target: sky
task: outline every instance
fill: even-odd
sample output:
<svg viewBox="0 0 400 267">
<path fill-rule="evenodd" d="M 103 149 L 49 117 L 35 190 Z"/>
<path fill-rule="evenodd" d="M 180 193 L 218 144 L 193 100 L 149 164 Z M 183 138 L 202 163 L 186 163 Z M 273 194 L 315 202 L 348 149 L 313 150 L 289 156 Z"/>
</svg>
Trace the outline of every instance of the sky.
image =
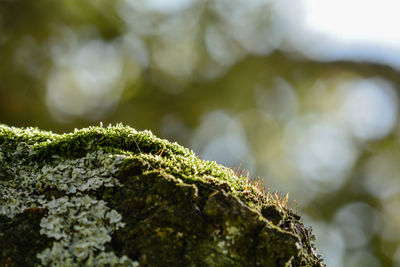
<svg viewBox="0 0 400 267">
<path fill-rule="evenodd" d="M 316 59 L 329 60 L 341 59 L 358 60 L 387 64 L 397 69 L 400 69 L 400 29 L 400 17 L 398 14 L 400 7 L 400 1 L 394 0 L 337 0 L 333 1 L 327 0 L 301 0 L 301 7 L 303 11 L 301 22 L 301 30 L 304 40 L 304 45 L 300 47 L 308 55 Z"/>
</svg>

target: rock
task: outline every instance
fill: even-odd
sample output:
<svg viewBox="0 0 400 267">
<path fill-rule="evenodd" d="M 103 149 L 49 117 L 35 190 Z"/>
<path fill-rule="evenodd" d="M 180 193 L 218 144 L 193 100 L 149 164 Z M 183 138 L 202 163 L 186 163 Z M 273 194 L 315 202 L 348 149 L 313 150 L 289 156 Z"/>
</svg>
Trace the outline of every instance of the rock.
<svg viewBox="0 0 400 267">
<path fill-rule="evenodd" d="M 194 153 L 183 147 L 158 138 L 148 131 L 139 132 L 131 128 L 120 125 L 106 128 L 92 127 L 61 135 L 32 128 L 17 128 L 0 125 L 0 266 L 253 266 L 325 266 L 312 244 L 313 238 L 309 228 L 304 227 L 297 214 L 282 202 L 271 200 L 270 196 L 245 181 L 245 177 L 239 177 L 230 169 L 217 164 L 199 159 Z"/>
</svg>

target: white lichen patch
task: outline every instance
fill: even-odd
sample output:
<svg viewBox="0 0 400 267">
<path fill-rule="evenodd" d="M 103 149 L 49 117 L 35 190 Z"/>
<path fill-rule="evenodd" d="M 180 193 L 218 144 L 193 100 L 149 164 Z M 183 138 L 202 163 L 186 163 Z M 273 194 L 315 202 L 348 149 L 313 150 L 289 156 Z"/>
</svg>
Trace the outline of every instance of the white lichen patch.
<svg viewBox="0 0 400 267">
<path fill-rule="evenodd" d="M 104 186 L 109 187 L 120 186 L 120 185 L 117 179 L 113 177 L 126 156 L 118 155 L 109 155 L 100 150 L 92 153 L 88 153 L 86 157 L 75 160 L 71 160 L 63 161 L 57 158 L 60 162 L 55 166 L 44 166 L 36 178 L 37 182 L 35 185 L 36 189 L 41 189 L 42 184 L 55 186 L 59 190 L 69 193 L 83 192 L 91 190 L 95 190 L 104 185 Z"/>
<path fill-rule="evenodd" d="M 229 254 L 230 249 L 235 245 L 235 239 L 241 234 L 239 228 L 230 224 L 228 220 L 225 225 L 225 232 L 226 233 L 221 236 L 216 236 L 215 235 L 214 240 L 216 243 L 216 247 L 215 247 L 221 254 L 225 255 Z"/>
<path fill-rule="evenodd" d="M 217 244 L 217 246 L 220 250 L 222 253 L 223 254 L 227 254 L 228 252 L 227 248 L 226 247 L 226 242 L 224 241 L 219 241 Z"/>
<path fill-rule="evenodd" d="M 234 226 L 230 226 L 227 222 L 227 227 L 226 229 L 228 233 L 230 236 L 234 236 L 240 234 L 240 232 L 238 228 Z"/>
<path fill-rule="evenodd" d="M 100 150 L 87 154 L 85 157 L 73 160 L 64 160 L 58 157 L 51 164 L 47 164 L 40 168 L 37 163 L 27 164 L 26 162 L 20 165 L 12 166 L 13 173 L 11 179 L 4 181 L 0 181 L 0 214 L 12 218 L 17 214 L 30 207 L 40 207 L 40 204 L 43 200 L 44 196 L 37 193 L 49 188 L 56 189 L 67 194 L 75 194 L 79 192 L 83 193 L 91 190 L 95 190 L 102 186 L 108 187 L 121 186 L 119 182 L 114 176 L 118 170 L 123 161 L 126 156 L 120 155 L 107 154 Z M 22 150 L 17 149 L 11 156 L 19 156 Z"/>
<path fill-rule="evenodd" d="M 109 209 L 104 201 L 98 201 L 86 195 L 80 197 L 64 197 L 53 200 L 43 205 L 48 211 L 48 216 L 42 218 L 40 225 L 41 227 L 40 233 L 57 240 L 53 244 L 52 248 L 47 248 L 37 255 L 43 265 L 52 265 L 56 263 L 61 266 L 67 266 L 71 264 L 90 266 L 99 266 L 104 265 L 119 266 L 127 266 L 133 263 L 125 256 L 119 258 L 112 252 L 105 252 L 105 244 L 111 241 L 111 233 L 125 225 L 121 221 L 122 217 L 117 211 Z"/>
<path fill-rule="evenodd" d="M 126 156 L 106 153 L 100 150 L 89 153 L 84 157 L 76 159 L 65 159 L 55 156 L 51 162 L 40 166 L 34 162 L 27 162 L 26 157 L 35 153 L 28 145 L 21 143 L 15 151 L 5 153 L 0 150 L 0 161 L 11 163 L 5 167 L 10 177 L 0 180 L 0 215 L 4 215 L 11 219 L 30 208 L 39 208 L 47 211 L 46 215 L 40 221 L 40 233 L 54 240 L 51 247 L 45 249 L 37 254 L 43 266 L 137 266 L 137 262 L 133 262 L 125 256 L 117 257 L 113 251 L 107 251 L 106 244 L 111 241 L 111 234 L 116 230 L 124 226 L 123 218 L 116 210 L 110 209 L 105 201 L 93 199 L 88 193 L 101 187 L 119 187 L 123 185 L 114 177 Z M 54 190 L 65 193 L 63 197 L 49 199 L 43 193 L 49 190 Z M 11 161 L 3 161 L 4 158 L 15 159 Z"/>
</svg>

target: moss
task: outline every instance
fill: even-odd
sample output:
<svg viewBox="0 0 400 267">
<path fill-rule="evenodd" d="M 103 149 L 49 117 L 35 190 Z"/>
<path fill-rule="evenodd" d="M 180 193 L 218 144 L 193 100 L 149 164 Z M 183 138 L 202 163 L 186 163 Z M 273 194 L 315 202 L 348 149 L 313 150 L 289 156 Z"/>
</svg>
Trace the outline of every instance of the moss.
<svg viewBox="0 0 400 267">
<path fill-rule="evenodd" d="M 0 125 L 0 265 L 11 266 L 55 265 L 86 266 L 233 266 L 324 266 L 315 250 L 310 230 L 302 224 L 298 215 L 281 202 L 265 194 L 258 188 L 247 183 L 246 178 L 223 166 L 199 159 L 193 152 L 177 144 L 157 138 L 148 131 L 140 132 L 125 126 L 92 127 L 60 135 L 33 128 L 17 128 Z M 31 240 L 35 240 L 33 247 Z"/>
</svg>

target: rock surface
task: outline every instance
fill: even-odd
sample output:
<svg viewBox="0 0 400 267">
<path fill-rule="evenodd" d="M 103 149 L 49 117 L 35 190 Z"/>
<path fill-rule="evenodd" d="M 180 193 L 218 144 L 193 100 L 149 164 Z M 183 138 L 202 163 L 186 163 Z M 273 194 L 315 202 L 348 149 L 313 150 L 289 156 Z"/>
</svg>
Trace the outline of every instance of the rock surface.
<svg viewBox="0 0 400 267">
<path fill-rule="evenodd" d="M 17 128 L 0 125 L 0 266 L 246 266 L 324 266 L 312 243 L 313 237 L 309 229 L 302 224 L 299 216 L 278 199 L 264 193 L 231 170 L 215 163 L 201 160 L 192 152 L 176 144 L 157 138 L 148 131 L 140 132 L 121 125 L 106 128 L 94 127 L 60 135 L 33 128 Z"/>
</svg>

